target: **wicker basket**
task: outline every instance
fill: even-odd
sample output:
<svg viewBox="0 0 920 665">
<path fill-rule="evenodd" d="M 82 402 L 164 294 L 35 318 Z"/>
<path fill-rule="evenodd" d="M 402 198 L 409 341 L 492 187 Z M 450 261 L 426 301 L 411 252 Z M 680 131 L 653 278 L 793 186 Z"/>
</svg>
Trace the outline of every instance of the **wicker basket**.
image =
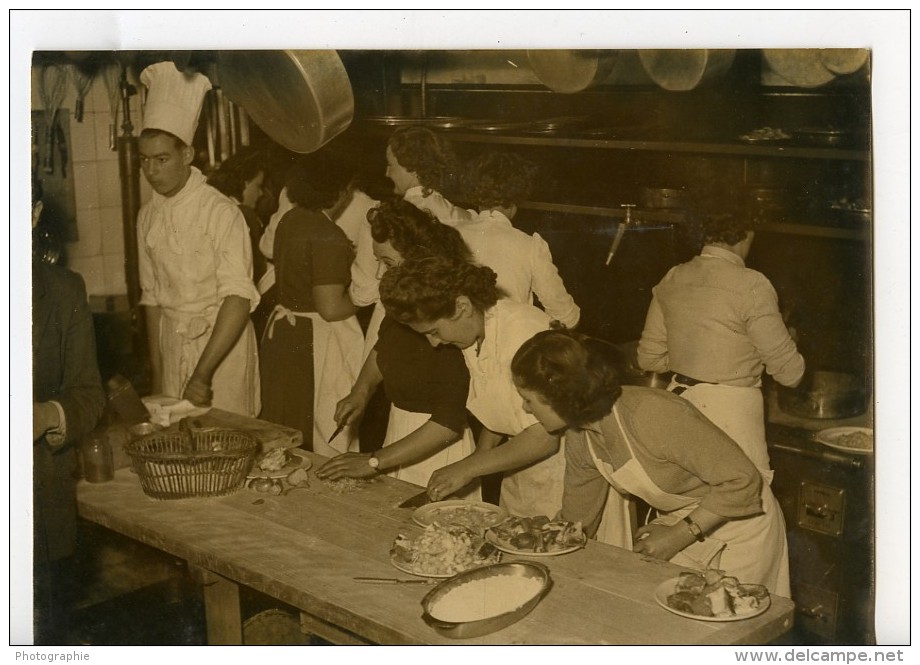
<svg viewBox="0 0 920 665">
<path fill-rule="evenodd" d="M 180 432 L 156 433 L 125 444 L 125 451 L 131 459 L 133 470 L 138 474 L 144 493 L 156 499 L 176 499 L 198 497 L 216 497 L 234 493 L 242 487 L 255 459 L 259 446 L 256 440 L 248 434 L 233 430 L 210 430 L 194 433 L 190 439 Z"/>
</svg>

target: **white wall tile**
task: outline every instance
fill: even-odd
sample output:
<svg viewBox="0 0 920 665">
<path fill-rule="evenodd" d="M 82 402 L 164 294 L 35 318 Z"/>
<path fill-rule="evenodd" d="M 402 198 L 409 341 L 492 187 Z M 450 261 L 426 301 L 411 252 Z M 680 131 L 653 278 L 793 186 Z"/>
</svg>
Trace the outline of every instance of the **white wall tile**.
<svg viewBox="0 0 920 665">
<path fill-rule="evenodd" d="M 99 213 L 101 232 L 101 253 L 106 256 L 117 254 L 124 255 L 124 232 L 121 206 L 117 207 L 110 207 L 100 208 Z"/>
<path fill-rule="evenodd" d="M 75 200 L 78 211 L 82 209 L 99 207 L 99 190 L 97 170 L 97 164 L 94 162 L 81 162 L 73 165 L 74 177 Z"/>
<path fill-rule="evenodd" d="M 74 164 L 87 161 L 92 161 L 96 160 L 94 114 L 86 113 L 82 123 L 76 122 L 75 118 L 71 117 L 70 122 L 70 138 L 71 142 L 70 147 L 71 158 Z"/>
<path fill-rule="evenodd" d="M 68 268 L 77 272 L 83 277 L 86 285 L 88 295 L 106 295 L 106 289 L 104 265 L 102 256 L 87 257 L 73 256 L 75 257 L 68 257 Z"/>
<path fill-rule="evenodd" d="M 78 241 L 66 244 L 68 256 L 88 257 L 101 255 L 103 251 L 102 226 L 98 208 L 88 208 L 77 211 L 77 223 Z"/>
<path fill-rule="evenodd" d="M 98 185 L 99 196 L 98 197 L 100 207 L 106 207 L 121 206 L 121 184 L 119 170 L 119 165 L 117 161 L 102 161 L 97 163 Z"/>
<path fill-rule="evenodd" d="M 125 258 L 123 253 L 116 255 L 108 255 L 103 257 L 104 268 L 105 272 L 105 291 L 106 295 L 127 294 L 125 275 Z"/>
</svg>

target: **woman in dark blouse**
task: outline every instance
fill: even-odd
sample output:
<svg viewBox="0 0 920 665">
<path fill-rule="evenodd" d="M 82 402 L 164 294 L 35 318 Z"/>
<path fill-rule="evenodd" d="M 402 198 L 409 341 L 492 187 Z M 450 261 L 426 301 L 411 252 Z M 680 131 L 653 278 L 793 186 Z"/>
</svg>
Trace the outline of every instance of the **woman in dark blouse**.
<svg viewBox="0 0 920 665">
<path fill-rule="evenodd" d="M 350 428 L 335 440 L 336 450 L 327 444 L 335 427 L 334 415 L 336 402 L 348 392 L 359 371 L 363 352 L 363 336 L 347 291 L 353 254 L 351 245 L 344 233 L 333 221 L 350 202 L 352 171 L 327 155 L 313 154 L 296 165 L 287 179 L 288 196 L 295 205 L 280 221 L 274 240 L 274 256 L 279 303 L 271 315 L 261 342 L 260 354 L 263 419 L 301 430 L 306 448 L 327 456 L 352 448 L 356 442 Z"/>
<path fill-rule="evenodd" d="M 359 419 L 376 387 L 382 382 L 392 406 L 383 449 L 371 454 L 346 453 L 331 460 L 317 470 L 318 477 L 331 479 L 368 477 L 380 472 L 425 487 L 432 472 L 473 453 L 474 444 L 466 423 L 466 402 L 468 394 L 469 374 L 459 349 L 452 347 L 432 347 L 424 336 L 388 317 L 381 324 L 378 342 L 368 357 L 351 393 L 337 405 L 336 416 L 337 422 L 351 424 Z M 380 263 L 381 273 L 388 267 L 399 265 L 404 259 L 419 256 L 442 255 L 469 260 L 469 251 L 457 231 L 436 221 L 431 215 L 402 200 L 391 200 L 383 203 L 369 213 L 374 252 Z M 476 482 L 458 491 L 457 496 L 477 499 L 481 496 Z"/>
</svg>

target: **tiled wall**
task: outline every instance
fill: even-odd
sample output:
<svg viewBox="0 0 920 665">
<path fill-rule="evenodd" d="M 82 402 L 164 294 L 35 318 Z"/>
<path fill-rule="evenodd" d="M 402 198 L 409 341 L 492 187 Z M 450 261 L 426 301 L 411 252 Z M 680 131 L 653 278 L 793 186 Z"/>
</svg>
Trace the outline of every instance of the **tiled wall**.
<svg viewBox="0 0 920 665">
<path fill-rule="evenodd" d="M 112 122 L 108 91 L 101 75 L 96 78 L 84 101 L 84 112 L 82 122 L 75 120 L 74 109 L 77 96 L 72 80 L 68 82 L 68 92 L 61 107 L 69 110 L 72 169 L 74 184 L 77 229 L 79 240 L 66 245 L 67 266 L 83 276 L 89 296 L 113 296 L 126 294 L 124 235 L 118 153 L 109 148 L 110 126 Z M 38 87 L 39 69 L 32 68 L 32 110 L 43 109 Z M 140 122 L 138 96 L 133 96 L 131 121 L 135 126 L 135 135 Z M 140 177 L 141 203 L 149 199 L 150 189 L 144 178 Z M 118 134 L 122 133 L 120 125 L 123 121 L 119 111 L 118 122 Z"/>
</svg>

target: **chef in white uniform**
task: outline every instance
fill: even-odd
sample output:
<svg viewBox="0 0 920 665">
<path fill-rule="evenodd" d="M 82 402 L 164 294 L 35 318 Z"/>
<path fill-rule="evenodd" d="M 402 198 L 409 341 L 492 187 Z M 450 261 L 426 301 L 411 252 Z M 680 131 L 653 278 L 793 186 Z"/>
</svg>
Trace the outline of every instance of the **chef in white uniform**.
<svg viewBox="0 0 920 665">
<path fill-rule="evenodd" d="M 150 200 L 140 209 L 137 225 L 141 305 L 145 306 L 153 374 L 153 392 L 186 399 L 198 406 L 213 406 L 253 418 L 260 412 L 257 344 L 250 316 L 260 300 L 252 279 L 252 251 L 245 219 L 233 201 L 206 183 L 204 175 L 192 165 L 194 154 L 192 143 L 205 94 L 212 86 L 203 74 L 185 75 L 171 62 L 160 62 L 146 68 L 139 77 L 147 89 L 143 128 L 138 142 L 141 170 L 154 191 Z"/>
</svg>

